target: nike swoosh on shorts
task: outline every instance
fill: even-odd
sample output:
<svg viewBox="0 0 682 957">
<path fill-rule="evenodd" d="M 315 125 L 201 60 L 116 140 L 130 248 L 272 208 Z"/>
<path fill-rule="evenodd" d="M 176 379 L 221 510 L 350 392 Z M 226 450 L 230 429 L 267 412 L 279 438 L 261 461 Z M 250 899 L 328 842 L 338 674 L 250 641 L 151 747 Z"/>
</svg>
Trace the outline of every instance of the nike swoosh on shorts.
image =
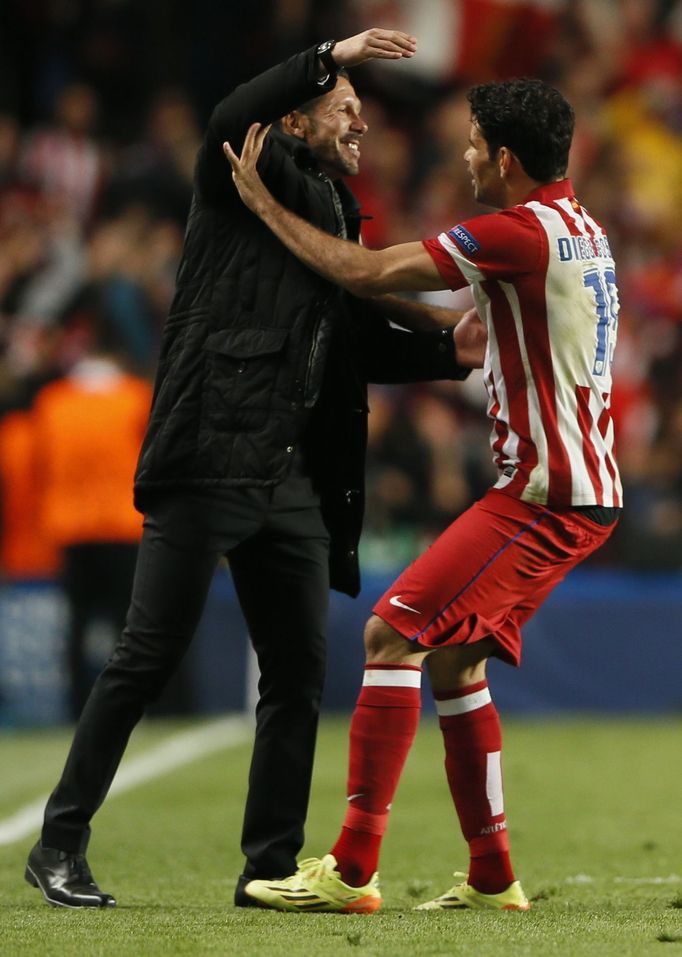
<svg viewBox="0 0 682 957">
<path fill-rule="evenodd" d="M 417 614 L 421 614 L 422 613 L 418 610 L 405 604 L 400 601 L 400 595 L 396 596 L 392 596 L 389 600 L 389 603 L 394 606 L 399 607 Z"/>
</svg>

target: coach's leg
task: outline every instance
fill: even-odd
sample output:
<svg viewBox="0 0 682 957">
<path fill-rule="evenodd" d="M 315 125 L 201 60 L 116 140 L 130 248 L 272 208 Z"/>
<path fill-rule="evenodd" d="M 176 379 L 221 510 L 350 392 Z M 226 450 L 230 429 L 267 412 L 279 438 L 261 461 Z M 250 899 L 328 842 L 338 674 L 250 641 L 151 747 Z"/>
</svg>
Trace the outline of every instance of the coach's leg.
<svg viewBox="0 0 682 957">
<path fill-rule="evenodd" d="M 61 779 L 48 801 L 42 834 L 42 845 L 70 853 L 84 853 L 89 840 L 91 819 L 105 797 L 124 751 L 130 734 L 140 718 L 146 705 L 158 696 L 190 642 L 202 611 L 217 559 L 216 553 L 200 548 L 172 544 L 156 519 L 148 515 L 139 552 L 130 608 L 125 629 L 112 656 L 94 685 L 81 715 Z"/>
<path fill-rule="evenodd" d="M 85 638 L 88 624 L 92 614 L 92 600 L 89 571 L 92 564 L 89 546 L 79 545 L 71 545 L 63 549 L 63 565 L 62 584 L 67 601 L 68 613 L 68 627 L 66 637 L 68 671 L 69 677 L 69 714 L 72 721 L 77 721 L 87 698 L 91 685 L 85 654 Z"/>
<path fill-rule="evenodd" d="M 319 713 L 325 675 L 327 614 L 329 586 L 327 533 L 317 509 L 301 509 L 297 529 L 282 527 L 261 533 L 234 549 L 229 556 L 234 581 L 258 660 L 260 672 L 256 730 L 241 842 L 247 862 L 234 899 L 237 904 L 248 903 L 241 890 L 250 878 L 288 875 L 296 871 L 296 857 L 303 844 L 305 820 L 308 806 Z"/>
<path fill-rule="evenodd" d="M 515 880 L 511 863 L 503 797 L 501 763 L 502 738 L 499 717 L 490 695 L 485 672 L 487 658 L 494 652 L 495 642 L 489 638 L 467 645 L 444 648 L 430 656 L 427 665 L 445 747 L 445 766 L 450 790 L 470 853 L 468 883 L 483 894 L 500 894 Z"/>
</svg>

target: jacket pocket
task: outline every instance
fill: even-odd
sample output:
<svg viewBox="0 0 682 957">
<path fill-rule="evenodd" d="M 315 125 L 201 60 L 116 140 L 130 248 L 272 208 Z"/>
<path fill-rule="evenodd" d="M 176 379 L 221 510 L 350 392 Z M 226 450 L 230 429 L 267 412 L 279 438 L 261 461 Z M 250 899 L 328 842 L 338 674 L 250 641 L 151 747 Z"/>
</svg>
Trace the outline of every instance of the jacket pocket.
<svg viewBox="0 0 682 957">
<path fill-rule="evenodd" d="M 202 424 L 213 432 L 244 432 L 258 430 L 265 425 L 271 407 L 273 394 L 282 366 L 281 355 L 288 336 L 288 329 L 243 327 L 216 331 L 208 335 L 203 347 L 206 354 Z"/>
<path fill-rule="evenodd" d="M 247 360 L 254 357 L 272 355 L 281 351 L 289 333 L 288 329 L 246 327 L 234 329 L 219 330 L 208 335 L 204 345 L 206 350 L 237 359 Z"/>
</svg>

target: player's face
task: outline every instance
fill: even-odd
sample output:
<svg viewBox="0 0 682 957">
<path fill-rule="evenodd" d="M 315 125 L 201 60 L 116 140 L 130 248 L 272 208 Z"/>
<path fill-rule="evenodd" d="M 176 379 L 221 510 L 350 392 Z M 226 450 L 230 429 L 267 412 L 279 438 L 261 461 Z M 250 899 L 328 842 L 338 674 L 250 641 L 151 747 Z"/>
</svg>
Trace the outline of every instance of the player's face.
<svg viewBox="0 0 682 957">
<path fill-rule="evenodd" d="M 350 82 L 344 77 L 339 77 L 334 90 L 324 96 L 316 106 L 315 111 L 303 119 L 306 123 L 305 141 L 314 153 L 322 170 L 333 179 L 348 175 L 356 175 L 359 171 L 360 149 L 360 141 L 367 129 L 367 125 L 360 117 L 361 104 Z"/>
<path fill-rule="evenodd" d="M 475 121 L 471 122 L 469 144 L 464 155 L 471 176 L 475 199 L 479 202 L 494 207 L 501 208 L 505 205 L 502 193 L 503 180 L 500 175 L 499 165 L 496 158 L 490 160 L 488 144 Z"/>
</svg>

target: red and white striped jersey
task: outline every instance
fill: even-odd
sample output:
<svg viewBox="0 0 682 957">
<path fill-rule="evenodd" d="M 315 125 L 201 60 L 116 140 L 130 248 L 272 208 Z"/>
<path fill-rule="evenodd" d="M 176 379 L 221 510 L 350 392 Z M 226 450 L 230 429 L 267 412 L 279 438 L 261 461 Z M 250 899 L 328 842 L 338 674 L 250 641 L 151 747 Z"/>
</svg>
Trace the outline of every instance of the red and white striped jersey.
<svg viewBox="0 0 682 957">
<path fill-rule="evenodd" d="M 535 188 L 521 205 L 468 220 L 424 244 L 451 290 L 471 285 L 479 315 L 487 321 L 488 337 L 484 376 L 489 398 L 487 411 L 493 422 L 491 445 L 499 476 L 495 487 L 521 499 L 558 508 L 589 505 L 622 506 L 622 489 L 614 452 L 614 427 L 610 413 L 611 367 L 618 323 L 618 300 L 614 264 L 604 229 L 578 204 L 568 179 Z"/>
</svg>

